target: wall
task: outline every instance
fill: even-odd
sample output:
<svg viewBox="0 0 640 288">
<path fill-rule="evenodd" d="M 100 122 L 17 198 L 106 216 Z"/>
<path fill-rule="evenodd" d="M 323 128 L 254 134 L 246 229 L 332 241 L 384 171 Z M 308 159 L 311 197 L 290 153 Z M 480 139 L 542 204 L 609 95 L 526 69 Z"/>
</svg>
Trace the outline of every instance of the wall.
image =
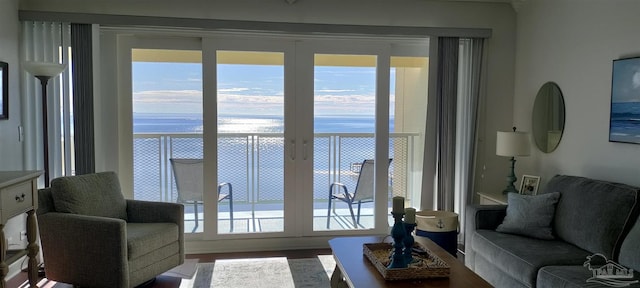
<svg viewBox="0 0 640 288">
<path fill-rule="evenodd" d="M 0 33 L 0 61 L 8 62 L 9 68 L 9 120 L 0 120 L 0 170 L 20 170 L 23 166 L 23 153 L 22 144 L 18 138 L 18 126 L 21 125 L 20 84 L 19 78 L 21 74 L 19 66 L 19 39 L 20 27 L 18 19 L 18 0 L 0 0 Z"/>
<path fill-rule="evenodd" d="M 13 170 L 23 170 L 23 148 L 18 136 L 18 126 L 22 124 L 20 79 L 21 73 L 19 53 L 20 29 L 18 18 L 18 0 L 0 0 L 0 61 L 8 62 L 9 68 L 9 120 L 0 120 L 0 171 Z M 8 240 L 9 249 L 15 249 L 21 247 L 25 247 L 25 241 L 20 241 L 20 232 L 25 230 L 26 216 L 11 218 L 4 227 L 5 236 Z M 21 259 L 9 267 L 8 276 L 10 277 L 16 274 L 20 271 L 20 265 Z"/>
<path fill-rule="evenodd" d="M 547 155 L 534 148 L 532 156 L 518 159 L 518 174 L 541 175 L 543 184 L 557 173 L 584 176 L 636 185 L 640 185 L 638 174 L 640 163 L 640 145 L 608 142 L 612 60 L 640 54 L 640 38 L 636 36 L 639 20 L 640 2 L 632 0 L 610 1 L 606 0 L 575 1 L 571 0 L 527 0 L 518 12 L 517 27 L 516 71 L 514 105 L 514 121 L 518 126 L 530 131 L 532 108 L 537 91 L 544 82 L 551 81 L 558 83 L 565 97 L 566 113 L 565 131 L 558 149 Z"/>
</svg>

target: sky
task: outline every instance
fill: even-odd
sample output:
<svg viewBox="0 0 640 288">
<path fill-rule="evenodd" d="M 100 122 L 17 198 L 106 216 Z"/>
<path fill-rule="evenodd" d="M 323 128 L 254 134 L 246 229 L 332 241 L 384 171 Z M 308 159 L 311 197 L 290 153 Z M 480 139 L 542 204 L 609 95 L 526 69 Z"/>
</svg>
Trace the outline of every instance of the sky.
<svg viewBox="0 0 640 288">
<path fill-rule="evenodd" d="M 133 62 L 133 105 L 134 113 L 202 113 L 202 64 L 188 63 L 169 63 Z M 283 115 L 283 88 L 284 70 L 282 66 L 263 65 L 218 64 L 218 106 L 219 115 Z M 374 115 L 375 76 L 375 67 L 316 67 L 314 75 L 314 114 L 319 115 Z M 392 81 L 391 92 L 395 89 Z"/>
</svg>

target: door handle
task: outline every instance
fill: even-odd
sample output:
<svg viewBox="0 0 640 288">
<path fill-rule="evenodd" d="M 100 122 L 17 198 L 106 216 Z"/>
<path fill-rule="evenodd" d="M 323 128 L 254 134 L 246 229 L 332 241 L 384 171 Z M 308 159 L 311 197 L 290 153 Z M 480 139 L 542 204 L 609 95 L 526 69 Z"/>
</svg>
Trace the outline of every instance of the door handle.
<svg viewBox="0 0 640 288">
<path fill-rule="evenodd" d="M 307 151 L 308 153 L 307 148 L 308 144 L 306 140 L 304 141 L 303 142 L 303 160 L 307 160 Z"/>
<path fill-rule="evenodd" d="M 295 140 L 291 140 L 290 146 L 289 150 L 290 158 L 293 162 L 295 160 L 296 146 Z"/>
</svg>

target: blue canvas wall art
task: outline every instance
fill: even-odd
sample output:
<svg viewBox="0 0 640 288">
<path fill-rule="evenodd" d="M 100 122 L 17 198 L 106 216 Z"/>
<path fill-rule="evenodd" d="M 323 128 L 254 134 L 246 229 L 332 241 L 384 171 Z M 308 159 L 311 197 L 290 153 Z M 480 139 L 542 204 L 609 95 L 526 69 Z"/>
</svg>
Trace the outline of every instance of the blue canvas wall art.
<svg viewBox="0 0 640 288">
<path fill-rule="evenodd" d="M 610 119 L 609 141 L 614 142 L 640 143 L 640 57 L 613 60 Z"/>
</svg>

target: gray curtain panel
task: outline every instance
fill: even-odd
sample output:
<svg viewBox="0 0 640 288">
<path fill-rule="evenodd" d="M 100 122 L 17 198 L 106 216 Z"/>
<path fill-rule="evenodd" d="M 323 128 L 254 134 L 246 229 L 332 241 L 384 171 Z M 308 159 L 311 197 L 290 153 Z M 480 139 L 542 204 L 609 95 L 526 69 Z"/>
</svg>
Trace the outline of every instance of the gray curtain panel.
<svg viewBox="0 0 640 288">
<path fill-rule="evenodd" d="M 455 164 L 456 122 L 456 117 L 458 81 L 459 38 L 455 37 L 439 37 L 438 44 L 438 83 L 436 100 L 437 136 L 436 152 L 437 154 L 437 210 L 442 210 L 453 211 L 454 204 Z"/>
<path fill-rule="evenodd" d="M 92 33 L 92 29 L 91 24 L 79 24 L 71 23 L 71 43 L 73 59 L 72 63 L 74 127 L 75 167 L 75 174 L 78 175 L 91 173 L 95 173 L 95 154 L 94 131 L 93 90 Z"/>
</svg>

